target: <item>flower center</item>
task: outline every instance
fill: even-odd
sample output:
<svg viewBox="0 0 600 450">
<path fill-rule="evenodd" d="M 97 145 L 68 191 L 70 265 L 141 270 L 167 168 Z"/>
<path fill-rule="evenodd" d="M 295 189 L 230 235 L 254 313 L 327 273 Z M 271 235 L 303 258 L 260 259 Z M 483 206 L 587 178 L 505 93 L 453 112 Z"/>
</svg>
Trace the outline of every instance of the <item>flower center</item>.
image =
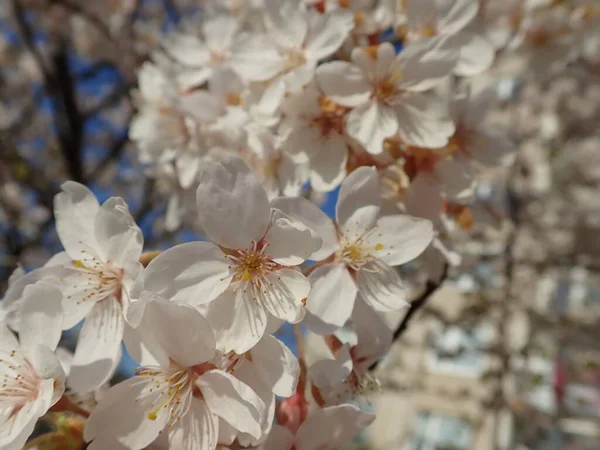
<svg viewBox="0 0 600 450">
<path fill-rule="evenodd" d="M 290 48 L 285 52 L 286 62 L 286 67 L 288 71 L 293 70 L 306 64 L 307 60 L 303 49 L 297 48 Z"/>
<path fill-rule="evenodd" d="M 335 133 L 341 136 L 344 132 L 345 126 L 345 117 L 349 111 L 349 109 L 337 104 L 328 97 L 322 95 L 319 99 L 319 105 L 321 110 L 321 114 L 314 118 L 309 124 L 309 126 L 318 128 L 320 131 L 322 136 L 329 137 L 331 133 Z"/>
<path fill-rule="evenodd" d="M 146 415 L 149 420 L 156 420 L 163 409 L 168 415 L 167 426 L 172 427 L 187 412 L 190 402 L 193 397 L 201 397 L 201 393 L 194 383 L 194 372 L 190 369 L 174 365 L 174 367 L 168 369 L 149 367 L 139 369 L 136 376 L 148 378 L 148 382 L 149 388 L 135 400 L 136 402 L 144 397 L 155 396 L 149 406 L 151 409 Z"/>
<path fill-rule="evenodd" d="M 376 81 L 374 85 L 374 97 L 383 102 L 390 103 L 403 91 L 397 86 L 397 80 L 401 78 L 403 75 L 400 71 L 396 71 L 391 75 Z"/>
<path fill-rule="evenodd" d="M 251 288 L 263 289 L 265 285 L 270 284 L 265 278 L 277 268 L 277 264 L 271 260 L 271 256 L 266 251 L 269 244 L 263 241 L 257 242 L 253 240 L 251 249 L 238 249 L 231 251 L 226 251 L 226 256 L 233 264 L 228 267 L 233 275 L 233 282 L 244 282 L 244 292 L 247 288 L 247 284 L 250 284 Z"/>
<path fill-rule="evenodd" d="M 72 260 L 72 267 L 77 271 L 81 278 L 80 284 L 73 285 L 76 289 L 83 287 L 83 292 L 88 294 L 77 301 L 77 304 L 87 301 L 99 301 L 108 298 L 111 294 L 119 301 L 121 301 L 121 289 L 124 272 L 125 270 L 114 265 L 109 261 L 105 263 L 99 260 L 94 256 L 83 260 Z"/>
<path fill-rule="evenodd" d="M 353 241 L 346 241 L 338 253 L 338 258 L 349 267 L 355 270 L 359 270 L 368 263 L 377 259 L 377 258 L 372 252 L 384 249 L 382 244 L 371 245 L 365 241 L 364 237 L 360 237 Z"/>
</svg>

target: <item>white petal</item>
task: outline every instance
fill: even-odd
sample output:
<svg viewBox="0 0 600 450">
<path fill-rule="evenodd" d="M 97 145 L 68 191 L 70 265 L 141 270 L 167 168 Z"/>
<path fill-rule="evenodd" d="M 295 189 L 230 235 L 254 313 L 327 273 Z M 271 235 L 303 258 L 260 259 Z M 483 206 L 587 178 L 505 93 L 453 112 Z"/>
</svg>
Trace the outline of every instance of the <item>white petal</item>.
<svg viewBox="0 0 600 450">
<path fill-rule="evenodd" d="M 413 145 L 428 148 L 440 148 L 447 144 L 449 137 L 453 135 L 455 130 L 455 126 L 452 120 L 440 110 L 441 101 L 438 97 L 420 94 L 415 94 L 411 95 L 405 95 L 402 102 L 394 106 L 399 122 L 398 135 L 405 141 Z"/>
<path fill-rule="evenodd" d="M 265 410 L 265 404 L 252 389 L 228 373 L 218 370 L 212 370 L 199 377 L 196 384 L 200 389 L 205 400 L 212 413 L 216 414 L 240 431 L 249 434 L 258 439 L 262 433 L 260 424 L 262 415 Z"/>
<path fill-rule="evenodd" d="M 271 386 L 274 394 L 281 397 L 289 397 L 294 394 L 298 381 L 300 370 L 298 359 L 296 357 L 287 346 L 273 336 L 264 336 L 259 342 L 251 351 L 252 361 L 257 371 L 261 374 L 263 379 L 268 386 Z"/>
<path fill-rule="evenodd" d="M 153 337 L 153 333 L 149 333 L 145 329 L 133 328 L 125 323 L 123 338 L 123 342 L 130 358 L 142 367 L 149 366 L 158 366 L 167 367 L 169 364 L 169 357 Z"/>
<path fill-rule="evenodd" d="M 188 412 L 183 416 L 169 432 L 169 447 L 174 449 L 183 450 L 214 450 L 217 445 L 219 422 L 217 417 L 211 413 L 204 401 L 193 399 L 190 405 Z"/>
<path fill-rule="evenodd" d="M 362 144 L 369 153 L 376 155 L 383 153 L 383 143 L 385 139 L 396 134 L 398 127 L 398 119 L 394 110 L 390 107 L 382 103 L 372 99 L 371 101 L 352 110 L 347 117 L 346 123 L 348 135 L 352 137 Z"/>
<path fill-rule="evenodd" d="M 372 91 L 372 87 L 359 67 L 353 64 L 342 61 L 333 61 L 318 66 L 316 73 L 316 78 L 319 88 L 329 97 L 338 104 L 351 107 L 360 105 L 364 103 L 370 98 Z"/>
<path fill-rule="evenodd" d="M 305 41 L 308 25 L 306 10 L 302 2 L 294 1 L 268 0 L 264 0 L 264 10 L 265 26 L 271 38 L 284 48 L 300 48 Z"/>
<path fill-rule="evenodd" d="M 380 210 L 381 199 L 379 177 L 374 167 L 360 167 L 349 175 L 342 184 L 339 194 L 336 206 L 336 218 L 337 222 L 345 236 L 349 236 L 355 233 L 361 235 L 375 224 Z"/>
<path fill-rule="evenodd" d="M 387 325 L 375 311 L 365 303 L 359 294 L 355 304 L 352 316 L 353 327 L 357 335 L 358 343 L 354 346 L 352 355 L 355 362 L 355 368 L 361 372 L 368 369 L 372 363 L 378 360 L 387 352 L 391 345 L 393 340 L 393 336 L 392 332 Z"/>
<path fill-rule="evenodd" d="M 163 40 L 162 44 L 169 55 L 173 57 L 178 62 L 182 64 L 186 67 L 201 67 L 207 65 L 210 59 L 210 53 L 203 42 L 199 40 L 196 36 L 189 34 L 171 33 L 167 39 Z"/>
<path fill-rule="evenodd" d="M 107 381 L 113 374 L 120 356 L 120 348 L 123 335 L 124 321 L 121 306 L 113 297 L 96 304 L 85 321 L 80 333 L 72 364 L 69 380 L 69 385 L 75 392 L 89 392 L 97 388 Z"/>
<path fill-rule="evenodd" d="M 372 83 L 377 82 L 393 74 L 393 69 L 396 58 L 396 52 L 392 44 L 387 41 L 377 46 L 375 55 L 370 48 L 356 47 L 352 52 L 352 61 L 359 67 Z"/>
<path fill-rule="evenodd" d="M 422 92 L 430 89 L 438 85 L 450 75 L 455 67 L 458 56 L 458 47 L 454 38 L 443 35 L 412 43 L 405 48 L 398 56 L 394 68 L 397 75 L 397 84 L 401 89 L 416 92 Z"/>
<path fill-rule="evenodd" d="M 304 310 L 303 302 L 308 296 L 310 289 L 310 283 L 306 278 L 299 270 L 289 269 L 283 269 L 272 273 L 267 276 L 267 285 L 258 297 L 262 305 L 274 316 L 291 323 L 295 323 L 301 320 L 304 316 Z"/>
<path fill-rule="evenodd" d="M 311 366 L 310 371 L 310 377 L 315 386 L 321 389 L 332 389 L 344 382 L 352 372 L 353 368 L 353 362 L 349 352 L 348 344 L 341 347 L 335 359 L 324 359 L 320 360 Z"/>
<path fill-rule="evenodd" d="M 311 168 L 310 177 L 311 187 L 318 192 L 330 192 L 340 185 L 347 174 L 346 166 L 348 158 L 349 148 L 345 137 L 336 134 L 326 139 L 322 138 L 315 142 L 314 152 L 310 155 L 310 164 Z"/>
<path fill-rule="evenodd" d="M 94 227 L 95 219 L 100 207 L 97 200 L 92 192 L 88 188 L 81 184 L 71 181 L 67 181 L 61 185 L 62 191 L 54 197 L 54 212 L 56 223 L 56 230 L 62 244 L 69 255 L 73 259 L 81 259 L 82 252 L 89 251 L 90 248 L 95 251 L 98 247 L 95 241 L 94 232 Z"/>
<path fill-rule="evenodd" d="M 259 341 L 265 333 L 268 313 L 264 306 L 252 298 L 252 290 L 245 292 L 242 283 L 236 282 L 214 301 L 207 305 L 205 316 L 214 331 L 218 349 L 226 353 L 232 350 L 239 354 L 245 353 Z"/>
<path fill-rule="evenodd" d="M 138 260 L 142 250 L 143 244 L 143 238 L 142 233 L 129 212 L 127 204 L 120 197 L 111 197 L 102 205 L 96 217 L 95 224 L 95 237 L 103 257 L 105 261 L 109 261 L 118 267 L 122 267 L 126 261 L 134 260 Z"/>
<path fill-rule="evenodd" d="M 25 354 L 34 349 L 37 345 L 42 344 L 52 350 L 56 349 L 61 336 L 62 326 L 62 293 L 57 288 L 41 282 L 25 287 L 21 309 L 20 344 Z"/>
<path fill-rule="evenodd" d="M 374 261 L 363 266 L 356 276 L 358 289 L 367 304 L 378 311 L 392 311 L 410 306 L 406 300 L 406 293 L 399 276 L 395 269 L 380 261 Z"/>
<path fill-rule="evenodd" d="M 94 295 L 90 296 L 96 287 L 88 283 L 86 277 L 82 272 L 75 270 L 68 270 L 68 272 L 58 280 L 46 280 L 61 289 L 62 293 L 63 329 L 70 329 L 76 325 L 87 316 L 98 300 L 102 300 L 101 296 Z"/>
<path fill-rule="evenodd" d="M 166 299 L 194 305 L 206 303 L 217 297 L 229 284 L 229 261 L 217 246 L 208 242 L 189 242 L 172 247 L 163 252 L 152 260 L 144 272 L 144 289 L 152 292 Z"/>
<path fill-rule="evenodd" d="M 161 431 L 165 428 L 168 418 L 168 414 L 160 414 L 166 408 L 161 408 L 156 420 L 150 420 L 146 415 L 155 407 L 151 405 L 156 396 L 141 396 L 142 392 L 148 389 L 148 383 L 138 377 L 133 377 L 110 388 L 103 396 L 99 404 L 92 412 L 86 423 L 84 434 L 85 442 L 94 441 L 88 448 L 92 450 L 105 450 L 111 448 L 105 445 L 113 440 L 118 440 L 121 444 L 133 449 L 140 449 L 144 448 L 154 441 Z"/>
<path fill-rule="evenodd" d="M 320 448 L 339 448 L 349 443 L 367 426 L 375 419 L 374 415 L 365 413 L 355 406 L 346 404 L 319 409 L 309 415 L 307 420 L 300 427 L 296 435 L 296 446 L 297 450 L 314 450 Z"/>
<path fill-rule="evenodd" d="M 452 2 L 447 2 L 440 4 L 447 7 L 440 10 L 439 15 L 440 19 L 439 26 L 440 30 L 445 34 L 453 34 L 461 30 L 469 24 L 475 17 L 479 9 L 479 2 L 476 0 L 457 0 Z"/>
<path fill-rule="evenodd" d="M 238 74 L 243 79 L 247 81 L 265 81 L 272 78 L 285 69 L 286 65 L 285 59 L 281 56 L 271 38 L 266 35 L 244 34 L 238 37 L 235 41 L 233 54 L 230 61 L 231 66 Z"/>
<path fill-rule="evenodd" d="M 0 351 L 10 354 L 13 350 L 19 349 L 19 344 L 15 335 L 11 332 L 9 328 L 4 325 L 5 324 L 0 323 Z"/>
<path fill-rule="evenodd" d="M 145 328 L 151 333 L 156 343 L 161 346 L 170 358 L 186 368 L 206 361 L 213 357 L 215 350 L 215 339 L 208 323 L 200 313 L 190 306 L 171 302 L 155 300 L 148 300 L 144 310 L 143 317 L 140 327 Z"/>
<path fill-rule="evenodd" d="M 342 327 L 350 317 L 356 296 L 357 288 L 344 264 L 328 264 L 314 270 L 308 277 L 311 284 L 311 290 L 307 302 L 307 315 L 303 323 L 312 331 L 319 334 L 328 334 Z"/>
<path fill-rule="evenodd" d="M 463 31 L 454 37 L 458 42 L 460 47 L 460 55 L 454 71 L 458 76 L 474 76 L 490 68 L 494 60 L 495 54 L 495 49 L 486 39 L 472 32 Z"/>
<path fill-rule="evenodd" d="M 275 208 L 272 212 L 272 222 L 266 235 L 263 241 L 269 245 L 267 250 L 273 260 L 279 264 L 287 266 L 294 266 L 300 264 L 321 248 L 322 242 L 321 238 L 312 230 L 294 217 L 290 217 Z"/>
<path fill-rule="evenodd" d="M 315 205 L 310 201 L 300 197 L 281 197 L 274 199 L 271 203 L 272 207 L 284 212 L 287 215 L 296 219 L 311 228 L 316 234 L 322 238 L 323 243 L 319 250 L 310 255 L 309 259 L 316 260 L 322 260 L 329 256 L 337 250 L 338 246 L 338 239 L 333 221 Z"/>
<path fill-rule="evenodd" d="M 311 10 L 309 17 L 310 28 L 306 40 L 306 52 L 313 60 L 320 60 L 328 57 L 340 48 L 354 26 L 354 19 L 352 14 L 348 11 L 338 10 L 328 13 L 320 14 L 315 11 Z"/>
<path fill-rule="evenodd" d="M 218 50 L 224 51 L 229 50 L 233 42 L 233 39 L 239 28 L 239 22 L 236 17 L 226 14 L 219 14 L 211 16 L 210 20 L 204 20 L 202 23 L 202 33 L 205 37 L 207 43 L 213 51 Z"/>
<path fill-rule="evenodd" d="M 226 157 L 222 163 L 209 163 L 205 165 L 199 178 L 199 186 L 197 192 L 197 203 L 199 215 L 199 223 L 207 236 L 220 245 L 230 249 L 247 248 L 252 245 L 251 241 L 258 241 L 265 235 L 270 218 L 270 208 L 267 194 L 259 181 L 240 157 Z"/>
<path fill-rule="evenodd" d="M 375 228 L 366 238 L 369 243 L 375 248 L 374 255 L 389 265 L 394 266 L 404 264 L 418 257 L 429 245 L 434 237 L 433 224 L 428 220 L 405 215 L 392 215 L 382 217 L 378 220 Z"/>
</svg>

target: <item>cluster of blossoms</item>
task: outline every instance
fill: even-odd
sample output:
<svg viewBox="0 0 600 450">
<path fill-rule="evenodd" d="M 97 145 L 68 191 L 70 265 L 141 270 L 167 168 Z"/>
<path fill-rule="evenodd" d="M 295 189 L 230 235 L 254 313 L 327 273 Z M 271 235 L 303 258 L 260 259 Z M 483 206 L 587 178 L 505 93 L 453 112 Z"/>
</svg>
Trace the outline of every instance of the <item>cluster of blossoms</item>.
<svg viewBox="0 0 600 450">
<path fill-rule="evenodd" d="M 490 68 L 499 49 L 518 48 L 525 52 L 557 41 L 592 64 L 599 46 L 582 45 L 575 30 L 594 26 L 600 13 L 582 1 L 562 15 L 563 2 L 500 3 L 469 0 L 232 0 L 203 3 L 201 22 L 188 21 L 166 35 L 138 72 L 137 113 L 129 132 L 149 173 L 168 197 L 166 228 L 195 227 L 206 240 L 180 244 L 161 252 L 145 252 L 143 235 L 122 198 L 111 197 L 101 205 L 84 185 L 67 181 L 54 200 L 56 231 L 65 250 L 31 273 L 15 272 L 0 307 L 0 450 L 21 449 L 41 416 L 83 396 L 89 400 L 79 411 L 86 418 L 83 436 L 89 450 L 126 449 L 212 450 L 218 448 L 278 450 L 333 450 L 349 442 L 374 420 L 374 415 L 361 409 L 356 400 L 378 384 L 370 368 L 387 352 L 394 338 L 380 315 L 409 306 L 409 291 L 397 268 L 411 262 L 429 279 L 438 279 L 446 267 L 457 263 L 451 240 L 453 230 L 470 230 L 478 178 L 484 170 L 506 164 L 515 150 L 505 131 L 488 126 L 484 115 L 495 99 L 494 88 L 479 89 L 471 79 Z M 297 357 L 274 335 L 285 322 L 323 336 L 332 356 L 307 367 L 301 351 Z M 124 348 L 139 365 L 133 377 L 109 387 Z M 61 332 L 83 322 L 75 352 L 67 356 L 57 350 Z M 315 202 L 338 189 L 334 221 L 323 213 Z"/>
</svg>

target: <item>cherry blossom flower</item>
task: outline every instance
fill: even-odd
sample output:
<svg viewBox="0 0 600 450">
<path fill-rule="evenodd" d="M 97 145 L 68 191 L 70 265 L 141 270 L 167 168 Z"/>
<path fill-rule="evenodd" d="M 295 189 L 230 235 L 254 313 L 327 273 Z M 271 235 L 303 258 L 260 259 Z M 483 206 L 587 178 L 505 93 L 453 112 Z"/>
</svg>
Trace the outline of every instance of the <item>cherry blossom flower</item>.
<svg viewBox="0 0 600 450">
<path fill-rule="evenodd" d="M 145 364 L 135 376 L 110 388 L 92 413 L 86 425 L 84 436 L 90 450 L 111 448 L 116 444 L 132 449 L 141 449 L 152 443 L 163 431 L 167 432 L 170 446 L 183 450 L 215 450 L 219 437 L 220 418 L 238 430 L 248 433 L 255 438 L 260 438 L 262 431 L 260 424 L 265 405 L 258 395 L 248 386 L 229 373 L 219 369 L 209 361 L 215 354 L 215 341 L 209 326 L 201 314 L 190 306 L 146 298 L 133 303 L 129 312 L 133 324 L 140 328 L 144 339 L 150 340 L 143 362 L 154 361 L 152 365 Z"/>
<path fill-rule="evenodd" d="M 461 76 L 472 76 L 487 70 L 493 62 L 495 53 L 494 46 L 483 37 L 467 27 L 473 22 L 479 10 L 479 0 L 406 0 L 406 40 L 410 42 L 437 37 L 452 36 L 452 44 L 457 49 L 458 60 L 454 70 L 455 74 Z"/>
<path fill-rule="evenodd" d="M 70 328 L 85 319 L 74 355 L 68 383 L 73 390 L 85 392 L 97 388 L 109 379 L 120 358 L 121 342 L 125 325 L 124 314 L 130 302 L 129 290 L 142 271 L 142 267 L 138 260 L 142 252 L 143 236 L 130 214 L 127 205 L 121 198 L 113 197 L 100 205 L 91 191 L 79 183 L 67 182 L 62 185 L 62 192 L 55 197 L 56 230 L 66 251 L 54 257 L 51 265 L 61 270 L 59 276 L 50 276 L 44 279 L 60 288 L 63 293 L 64 329 Z"/>
<path fill-rule="evenodd" d="M 441 101 L 438 97 L 422 93 L 438 84 L 451 73 L 455 63 L 455 52 L 448 45 L 449 39 L 418 42 L 410 45 L 397 55 L 392 44 L 384 43 L 374 47 L 356 48 L 352 51 L 352 63 L 337 61 L 325 63 L 318 67 L 316 77 L 320 89 L 337 104 L 353 108 L 346 118 L 347 133 L 362 144 L 369 153 L 376 154 L 383 153 L 383 140 L 397 133 L 405 142 L 425 147 L 439 147 L 445 145 L 454 128 L 452 123 L 440 107 Z"/>
<path fill-rule="evenodd" d="M 208 163 L 201 174 L 197 195 L 199 222 L 206 236 L 218 245 L 208 242 L 192 242 L 172 247 L 154 259 L 145 272 L 145 288 L 169 300 L 202 305 L 224 351 L 247 352 L 264 334 L 270 316 L 293 323 L 300 321 L 304 315 L 304 302 L 310 289 L 309 281 L 295 268 L 321 247 L 321 238 L 299 220 L 294 220 L 269 204 L 268 196 L 258 180 L 240 158 L 231 157 L 220 163 Z M 294 198 L 296 203 L 309 202 L 301 198 Z"/>
<path fill-rule="evenodd" d="M 350 108 L 339 105 L 320 93 L 315 83 L 310 83 L 301 91 L 288 97 L 282 105 L 284 117 L 278 132 L 283 136 L 282 149 L 291 155 L 299 163 L 308 162 L 310 169 L 310 180 L 312 189 L 322 192 L 331 191 L 339 185 L 346 175 L 350 139 L 346 134 L 346 116 L 350 112 Z"/>
<path fill-rule="evenodd" d="M 340 47 L 351 31 L 353 26 L 353 19 L 351 14 L 343 10 L 328 12 L 321 14 L 311 9 L 307 9 L 303 0 L 265 0 L 265 27 L 270 38 L 276 43 L 280 56 L 280 66 L 278 74 L 290 92 L 296 92 L 313 79 L 316 67 L 318 62 L 330 56 Z"/>
<path fill-rule="evenodd" d="M 274 426 L 267 440 L 260 449 L 265 450 L 332 450 L 337 449 L 347 444 L 375 419 L 375 415 L 365 413 L 355 406 L 348 404 L 344 404 L 315 410 L 312 412 L 295 433 L 284 427 L 278 425 Z"/>
<path fill-rule="evenodd" d="M 25 288 L 21 305 L 19 343 L 12 333 L 4 324 L 0 324 L 0 446 L 4 450 L 20 450 L 33 431 L 37 420 L 42 416 L 57 402 L 64 392 L 65 375 L 58 358 L 54 353 L 60 339 L 62 326 L 61 293 L 58 289 L 43 283 L 36 283 Z"/>
<path fill-rule="evenodd" d="M 321 261 L 308 277 L 312 286 L 307 303 L 308 314 L 304 323 L 312 330 L 321 334 L 328 333 L 342 326 L 352 313 L 356 297 L 359 292 L 369 306 L 379 311 L 390 311 L 407 306 L 403 285 L 394 267 L 408 262 L 420 255 L 431 242 L 433 235 L 433 228 L 430 221 L 405 215 L 392 215 L 379 217 L 381 196 L 377 171 L 370 167 L 361 167 L 349 175 L 342 184 L 336 206 L 336 224 L 324 222 L 318 226 L 319 234 L 323 239 L 324 244 L 317 260 Z"/>
</svg>

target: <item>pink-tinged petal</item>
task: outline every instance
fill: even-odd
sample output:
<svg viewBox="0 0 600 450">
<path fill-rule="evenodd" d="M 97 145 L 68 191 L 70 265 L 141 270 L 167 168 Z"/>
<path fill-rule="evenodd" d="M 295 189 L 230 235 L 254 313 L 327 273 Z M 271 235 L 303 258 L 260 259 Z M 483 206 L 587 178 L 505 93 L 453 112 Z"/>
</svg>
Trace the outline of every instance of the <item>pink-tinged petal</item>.
<svg viewBox="0 0 600 450">
<path fill-rule="evenodd" d="M 120 197 L 111 197 L 101 206 L 96 217 L 95 224 L 95 237 L 104 260 L 109 261 L 118 267 L 122 267 L 125 262 L 131 260 L 138 260 L 141 254 L 143 245 L 143 235 L 130 213 L 127 205 Z"/>
<path fill-rule="evenodd" d="M 48 409 L 60 399 L 65 389 L 65 373 L 60 360 L 53 350 L 43 345 L 39 345 L 28 351 L 27 356 L 34 368 L 38 376 L 43 379 L 45 384 L 43 390 L 40 391 L 39 398 L 44 399 L 44 410 Z"/>
<path fill-rule="evenodd" d="M 320 14 L 311 9 L 309 17 L 310 26 L 306 40 L 306 52 L 311 59 L 318 60 L 331 56 L 334 52 L 338 50 L 348 36 L 354 26 L 354 21 L 353 14 L 348 11 L 340 10 L 335 11 L 324 14 Z"/>
<path fill-rule="evenodd" d="M 438 98 L 434 96 L 421 94 L 414 94 L 412 95 L 405 95 L 402 102 L 394 106 L 399 122 L 398 135 L 406 142 L 416 146 L 427 148 L 439 148 L 445 146 L 449 138 L 455 133 L 455 127 L 454 123 L 445 112 L 439 106 L 444 103 Z"/>
<path fill-rule="evenodd" d="M 82 252 L 97 251 L 98 246 L 95 240 L 94 231 L 95 219 L 100 207 L 93 193 L 84 185 L 71 181 L 67 181 L 61 185 L 62 191 L 54 197 L 54 212 L 56 223 L 56 230 L 63 246 L 72 259 L 81 259 Z"/>
<path fill-rule="evenodd" d="M 336 220 L 342 232 L 346 237 L 350 237 L 356 233 L 359 237 L 375 225 L 380 210 L 381 196 L 381 192 L 378 173 L 374 167 L 360 167 L 349 175 L 344 181 L 339 192 L 336 208 Z"/>
<path fill-rule="evenodd" d="M 15 335 L 11 332 L 9 328 L 4 325 L 5 324 L 0 323 L 0 351 L 10 354 L 14 350 L 19 349 L 19 344 L 17 340 Z"/>
<path fill-rule="evenodd" d="M 322 239 L 310 228 L 294 217 L 288 216 L 278 209 L 273 209 L 272 214 L 272 222 L 266 235 L 263 241 L 269 245 L 267 251 L 276 263 L 286 266 L 293 266 L 301 264 L 322 246 Z"/>
<path fill-rule="evenodd" d="M 27 353 L 32 350 L 38 345 L 44 345 L 52 350 L 56 348 L 61 337 L 63 316 L 61 304 L 62 300 L 62 293 L 56 288 L 48 284 L 41 282 L 25 287 L 23 295 L 23 302 L 21 308 L 20 344 L 24 352 Z"/>
<path fill-rule="evenodd" d="M 124 321 L 121 306 L 113 297 L 96 304 L 86 319 L 80 333 L 72 364 L 69 380 L 69 386 L 76 392 L 89 392 L 97 388 L 110 379 L 118 363 L 124 326 Z"/>
<path fill-rule="evenodd" d="M 382 262 L 377 260 L 366 264 L 356 275 L 358 290 L 367 304 L 376 310 L 384 312 L 397 310 L 410 306 L 406 299 L 406 292 L 399 276 L 395 269 Z"/>
<path fill-rule="evenodd" d="M 240 282 L 236 282 L 215 300 L 206 306 L 205 316 L 214 332 L 218 349 L 224 352 L 234 351 L 239 354 L 244 353 L 253 347 L 264 335 L 267 324 L 268 313 L 265 307 L 252 297 L 252 290 L 248 289 L 244 293 L 244 285 Z"/>
<path fill-rule="evenodd" d="M 204 401 L 193 399 L 191 403 L 188 412 L 169 430 L 169 447 L 173 449 L 184 450 L 214 450 L 217 445 L 219 422 L 218 417 L 212 414 Z"/>
<path fill-rule="evenodd" d="M 384 150 L 383 145 L 385 139 L 396 134 L 398 127 L 398 119 L 394 109 L 374 99 L 352 110 L 347 117 L 346 123 L 348 135 L 352 137 L 362 144 L 369 153 L 376 155 L 382 154 Z"/>
<path fill-rule="evenodd" d="M 295 437 L 293 433 L 288 429 L 282 426 L 278 425 L 274 425 L 268 437 L 263 445 L 262 450 L 291 450 L 294 445 L 295 441 Z"/>
<path fill-rule="evenodd" d="M 199 185 L 197 192 L 197 204 L 199 215 L 199 224 L 210 239 L 222 246 L 230 249 L 247 248 L 252 246 L 252 241 L 259 241 L 266 232 L 270 217 L 270 209 L 268 197 L 260 182 L 240 157 L 226 157 L 222 163 L 207 163 L 200 174 Z"/>
<path fill-rule="evenodd" d="M 88 442 L 93 441 L 87 448 L 93 450 L 105 450 L 112 447 L 106 446 L 115 440 L 128 448 L 142 449 L 153 442 L 166 426 L 169 418 L 167 408 L 159 408 L 156 419 L 152 420 L 147 417 L 148 413 L 157 406 L 151 403 L 156 400 L 159 394 L 153 396 L 141 394 L 148 390 L 149 383 L 139 377 L 133 377 L 110 388 L 102 397 L 100 402 L 92 412 L 86 423 L 84 431 L 84 439 Z"/>
<path fill-rule="evenodd" d="M 222 293 L 230 283 L 228 276 L 230 262 L 216 245 L 208 242 L 191 242 L 174 246 L 161 253 L 150 262 L 144 273 L 144 289 L 152 292 L 166 299 L 194 305 L 207 303 Z"/>
<path fill-rule="evenodd" d="M 230 374 L 219 370 L 212 370 L 200 376 L 196 382 L 210 411 L 223 419 L 239 431 L 246 433 L 257 439 L 261 436 L 262 432 L 260 424 L 262 415 L 265 411 L 265 404 L 253 390 Z"/>
<path fill-rule="evenodd" d="M 310 159 L 310 167 L 311 165 L 310 178 L 311 186 L 315 191 L 322 192 L 330 192 L 340 185 L 347 173 L 346 167 L 348 158 L 349 148 L 344 136 L 335 134 L 327 139 L 320 138 L 315 144 L 315 150 Z"/>
<path fill-rule="evenodd" d="M 301 321 L 304 316 L 304 309 L 303 302 L 307 297 L 310 291 L 310 283 L 306 278 L 299 270 L 289 269 L 282 269 L 268 275 L 266 284 L 257 296 L 262 305 L 274 316 L 291 323 L 295 323 Z"/>
<path fill-rule="evenodd" d="M 350 317 L 354 304 L 357 292 L 357 287 L 344 264 L 328 264 L 314 270 L 308 277 L 311 284 L 311 290 L 306 304 L 307 314 L 303 323 L 312 331 L 318 334 L 328 334 L 342 327 Z"/>
<path fill-rule="evenodd" d="M 442 35 L 412 43 L 405 48 L 398 56 L 394 65 L 397 86 L 403 90 L 415 92 L 422 92 L 437 86 L 451 75 L 459 55 L 458 49 L 453 36 Z"/>
<path fill-rule="evenodd" d="M 43 402 L 34 400 L 26 403 L 16 414 L 9 416 L 11 412 L 12 408 L 4 408 L 0 409 L 0 448 L 8 450 L 21 450 L 25 445 L 27 440 L 34 430 L 37 419 L 45 413 Z"/>
<path fill-rule="evenodd" d="M 363 412 L 354 405 L 344 404 L 316 410 L 308 416 L 307 420 L 300 427 L 296 435 L 296 446 L 297 450 L 313 450 L 323 448 L 339 448 L 349 443 L 365 428 L 372 423 L 375 418 L 374 415 Z"/>
<path fill-rule="evenodd" d="M 152 299 L 154 300 L 140 300 L 140 302 L 147 302 L 143 313 L 143 317 L 140 327 L 143 334 L 145 330 L 165 352 L 169 357 L 183 367 L 189 367 L 206 361 L 213 357 L 215 350 L 215 340 L 211 328 L 199 311 L 187 305 Z"/>
<path fill-rule="evenodd" d="M 300 197 L 281 197 L 275 199 L 271 202 L 271 206 L 278 209 L 309 227 L 322 239 L 322 246 L 307 259 L 320 260 L 328 257 L 338 249 L 338 239 L 333 221 L 320 209 L 310 201 Z"/>
<path fill-rule="evenodd" d="M 289 397 L 295 392 L 300 372 L 299 361 L 287 346 L 273 336 L 268 335 L 263 337 L 251 351 L 253 364 L 267 385 L 271 386 L 274 394 L 281 397 Z"/>
<path fill-rule="evenodd" d="M 329 97 L 338 104 L 350 107 L 355 107 L 367 102 L 372 93 L 372 87 L 365 75 L 359 67 L 353 64 L 342 61 L 335 61 L 325 63 L 317 67 L 316 74 L 317 84 L 324 94 Z"/>
<path fill-rule="evenodd" d="M 473 76 L 481 73 L 490 68 L 493 63 L 495 55 L 495 50 L 491 43 L 481 36 L 472 32 L 463 31 L 454 37 L 460 49 L 458 62 L 454 70 L 455 74 L 462 76 Z"/>
<path fill-rule="evenodd" d="M 365 303 L 359 294 L 355 304 L 352 319 L 354 329 L 357 335 L 358 340 L 357 344 L 353 347 L 353 359 L 355 363 L 355 367 L 359 372 L 366 371 L 373 363 L 381 358 L 389 349 L 393 341 L 393 336 L 392 332 L 387 325 L 375 311 Z"/>
<path fill-rule="evenodd" d="M 382 217 L 378 220 L 375 228 L 366 237 L 367 242 L 375 249 L 373 255 L 387 264 L 393 266 L 404 264 L 416 258 L 429 246 L 434 236 L 433 225 L 429 220 L 414 217 L 407 215 L 391 215 Z"/>
</svg>

